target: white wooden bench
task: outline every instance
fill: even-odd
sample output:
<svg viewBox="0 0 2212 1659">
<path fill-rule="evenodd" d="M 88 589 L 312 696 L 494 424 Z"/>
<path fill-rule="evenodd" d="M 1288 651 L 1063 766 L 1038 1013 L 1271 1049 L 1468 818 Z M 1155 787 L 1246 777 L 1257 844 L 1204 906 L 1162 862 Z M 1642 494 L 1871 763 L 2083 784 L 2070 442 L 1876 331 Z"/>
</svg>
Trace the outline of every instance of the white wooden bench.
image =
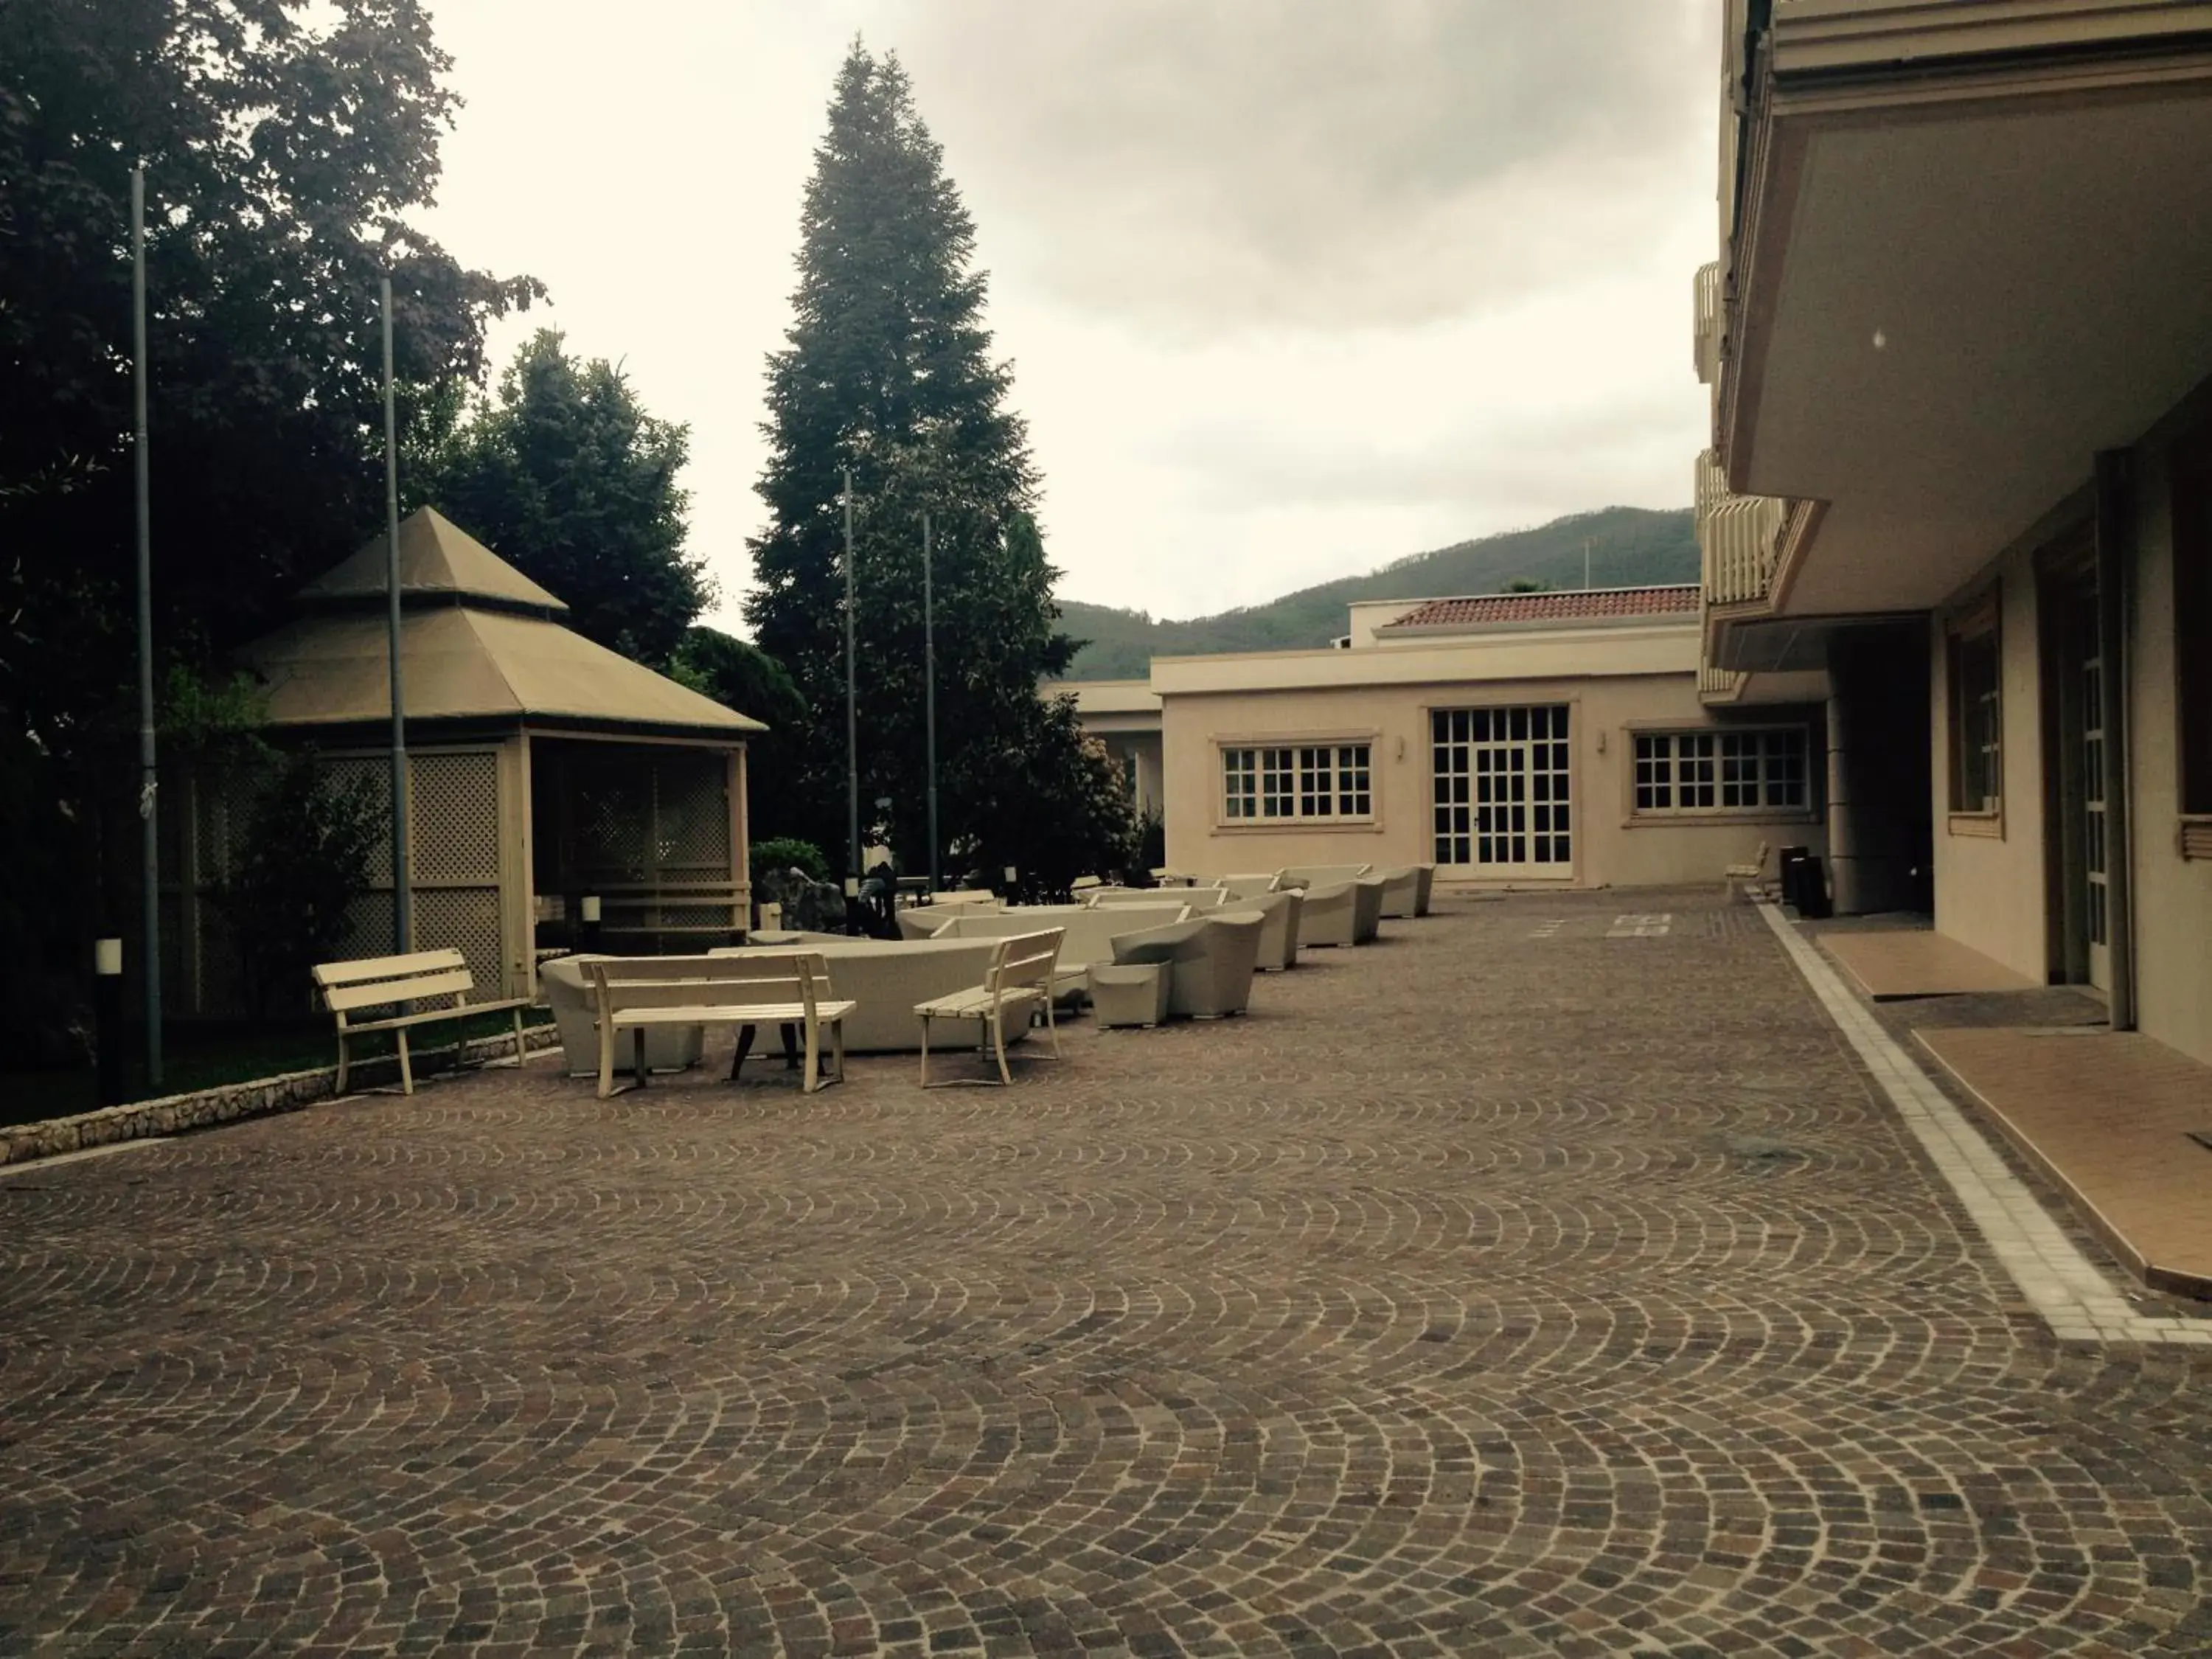
<svg viewBox="0 0 2212 1659">
<path fill-rule="evenodd" d="M 470 1002 L 474 981 L 459 950 L 436 950 L 397 956 L 323 964 L 312 969 L 313 982 L 337 1024 L 337 1054 L 336 1094 L 347 1093 L 349 1069 L 349 1041 L 365 1034 L 388 1030 L 394 1033 L 404 1094 L 414 1093 L 408 1032 L 421 1024 L 512 1011 L 515 1038 L 515 1064 L 520 1065 L 524 1052 L 523 1010 L 532 1006 L 528 998 Z M 364 1021 L 354 1018 L 360 1011 L 447 998 L 452 1001 L 435 1008 L 410 1007 L 408 1012 Z"/>
<path fill-rule="evenodd" d="M 1042 1002 L 1055 1059 L 1060 1056 L 1054 1010 L 1057 960 L 1065 929 L 1054 928 L 1001 939 L 995 946 L 984 983 L 915 1005 L 915 1012 L 922 1023 L 921 1070 L 922 1086 L 932 1087 L 928 1070 L 929 1022 L 933 1018 L 976 1019 L 983 1022 L 986 1040 L 980 1048 L 988 1052 L 994 1044 L 1001 1085 L 1012 1084 L 1006 1053 L 1005 1019 L 1009 1010 L 1019 1007 L 1025 1029 L 1037 1003 Z"/>
<path fill-rule="evenodd" d="M 728 957 L 605 958 L 588 963 L 599 1033 L 599 1097 L 612 1096 L 616 1042 L 623 1031 L 633 1033 L 635 1087 L 646 1086 L 645 1032 L 653 1027 L 727 1025 L 738 1028 L 737 1049 L 729 1077 L 736 1082 L 758 1025 L 796 1026 L 803 1032 L 805 1050 L 804 1092 L 814 1092 L 820 1087 L 819 1045 L 822 1030 L 829 1029 L 834 1060 L 834 1081 L 844 1079 L 843 1019 L 859 1006 L 853 1000 L 833 1000 L 824 959 L 814 952 Z"/>
</svg>

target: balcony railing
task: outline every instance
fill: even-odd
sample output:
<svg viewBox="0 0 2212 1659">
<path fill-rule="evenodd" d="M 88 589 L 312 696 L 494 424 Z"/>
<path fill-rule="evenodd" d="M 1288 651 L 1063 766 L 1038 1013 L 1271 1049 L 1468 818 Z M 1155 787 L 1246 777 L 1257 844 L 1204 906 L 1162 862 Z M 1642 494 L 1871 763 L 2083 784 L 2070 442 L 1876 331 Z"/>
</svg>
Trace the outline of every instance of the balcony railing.
<svg viewBox="0 0 2212 1659">
<path fill-rule="evenodd" d="M 1732 702 L 1741 694 L 1749 676 L 1741 672 L 1716 667 L 1708 663 L 1701 663 L 1698 673 L 1698 691 L 1701 701 L 1708 703 Z"/>
<path fill-rule="evenodd" d="M 1699 382 L 1709 386 L 1714 383 L 1718 373 L 1723 334 L 1721 299 L 1720 264 L 1716 260 L 1703 266 L 1697 271 L 1693 285 L 1693 362 Z"/>
<path fill-rule="evenodd" d="M 1765 603 L 1771 583 L 1790 503 L 1781 498 L 1738 495 L 1729 490 L 1715 453 L 1709 450 L 1699 456 L 1697 469 L 1696 530 L 1700 549 L 1704 602 L 1709 606 Z"/>
</svg>

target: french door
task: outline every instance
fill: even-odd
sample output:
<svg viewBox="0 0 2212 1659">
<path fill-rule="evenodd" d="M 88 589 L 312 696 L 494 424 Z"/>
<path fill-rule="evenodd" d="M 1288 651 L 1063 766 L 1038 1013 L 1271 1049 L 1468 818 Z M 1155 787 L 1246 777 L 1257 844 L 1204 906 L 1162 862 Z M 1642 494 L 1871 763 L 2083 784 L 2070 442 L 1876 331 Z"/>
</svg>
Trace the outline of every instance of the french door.
<svg viewBox="0 0 2212 1659">
<path fill-rule="evenodd" d="M 1570 779 L 1569 708 L 1565 704 L 1431 711 L 1435 860 L 1439 866 L 1461 866 L 1483 877 L 1568 876 L 1572 869 Z"/>
</svg>

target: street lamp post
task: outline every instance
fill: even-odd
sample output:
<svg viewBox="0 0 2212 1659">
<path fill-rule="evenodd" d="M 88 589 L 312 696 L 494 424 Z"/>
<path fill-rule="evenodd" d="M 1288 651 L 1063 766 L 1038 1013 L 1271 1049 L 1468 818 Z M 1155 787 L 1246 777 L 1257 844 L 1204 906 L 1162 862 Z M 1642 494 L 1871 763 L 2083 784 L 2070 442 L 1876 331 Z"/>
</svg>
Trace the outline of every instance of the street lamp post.
<svg viewBox="0 0 2212 1659">
<path fill-rule="evenodd" d="M 936 744 L 932 521 L 928 510 L 923 511 L 923 554 L 926 694 L 925 698 L 927 821 L 930 886 L 933 893 L 940 887 L 938 769 Z"/>
<path fill-rule="evenodd" d="M 848 796 L 848 895 L 855 893 L 861 872 L 859 772 L 857 760 L 857 733 L 855 646 L 855 585 L 851 471 L 848 466 L 843 470 L 843 526 L 845 546 L 845 633 Z"/>
</svg>

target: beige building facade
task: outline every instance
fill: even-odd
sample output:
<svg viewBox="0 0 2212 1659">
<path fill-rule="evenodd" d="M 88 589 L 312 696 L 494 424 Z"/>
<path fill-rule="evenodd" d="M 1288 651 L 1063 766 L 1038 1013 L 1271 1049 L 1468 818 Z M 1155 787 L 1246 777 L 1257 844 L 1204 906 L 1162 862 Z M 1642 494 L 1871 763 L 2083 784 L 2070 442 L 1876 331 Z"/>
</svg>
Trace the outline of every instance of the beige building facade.
<svg viewBox="0 0 2212 1659">
<path fill-rule="evenodd" d="M 1149 689 L 1159 702 L 1167 863 L 1181 870 L 1217 875 L 1299 864 L 1437 864 L 1439 881 L 1477 887 L 1626 887 L 1719 880 L 1725 867 L 1789 844 L 1824 851 L 1825 742 L 1818 676 L 1769 683 L 1777 701 L 1715 703 L 1700 684 L 1696 589 L 1502 596 L 1359 606 L 1345 647 L 1154 659 Z"/>
<path fill-rule="evenodd" d="M 1733 4 L 1722 83 L 1721 256 L 1696 284 L 1695 357 L 1715 398 L 1705 611 L 1709 673 L 1826 668 L 1844 744 L 1922 763 L 1936 928 L 2035 981 L 2079 985 L 2106 999 L 2112 1021 L 2212 1062 L 2212 5 L 2085 0 L 2034 5 L 1791 0 L 1766 8 Z M 1839 872 L 1859 839 L 1894 835 L 1897 806 L 1866 803 L 1841 825 Z"/>
</svg>

